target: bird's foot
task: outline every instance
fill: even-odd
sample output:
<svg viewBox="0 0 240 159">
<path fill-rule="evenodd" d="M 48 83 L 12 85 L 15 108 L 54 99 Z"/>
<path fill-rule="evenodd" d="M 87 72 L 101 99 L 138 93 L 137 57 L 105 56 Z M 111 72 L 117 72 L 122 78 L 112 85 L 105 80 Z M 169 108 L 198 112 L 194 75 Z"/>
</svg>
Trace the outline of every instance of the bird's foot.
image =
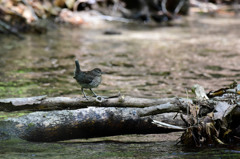
<svg viewBox="0 0 240 159">
<path fill-rule="evenodd" d="M 87 100 L 88 100 L 90 99 L 86 96 L 82 97 L 85 98 Z"/>
<path fill-rule="evenodd" d="M 93 97 L 97 97 L 98 96 L 90 87 L 90 91 L 93 93 Z"/>
</svg>

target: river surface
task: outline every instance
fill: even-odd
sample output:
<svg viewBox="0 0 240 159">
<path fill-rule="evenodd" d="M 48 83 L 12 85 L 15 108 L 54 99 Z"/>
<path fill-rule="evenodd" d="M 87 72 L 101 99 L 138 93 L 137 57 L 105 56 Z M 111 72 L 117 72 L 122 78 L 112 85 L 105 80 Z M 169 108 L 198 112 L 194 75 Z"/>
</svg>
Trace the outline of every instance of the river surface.
<svg viewBox="0 0 240 159">
<path fill-rule="evenodd" d="M 196 17 L 191 16 L 176 25 L 166 27 L 153 25 L 111 23 L 97 24 L 86 24 L 82 27 L 58 26 L 53 25 L 48 33 L 40 35 L 34 34 L 24 35 L 26 40 L 20 40 L 14 37 L 0 36 L 0 98 L 21 97 L 44 95 L 53 96 L 68 96 L 73 97 L 82 96 L 79 85 L 73 80 L 74 60 L 79 59 L 82 70 L 89 70 L 99 66 L 104 72 L 102 84 L 94 91 L 101 95 L 113 95 L 119 92 L 125 95 L 154 98 L 173 97 L 192 97 L 191 88 L 194 84 L 200 84 L 205 88 L 206 92 L 224 87 L 234 80 L 240 81 L 240 67 L 239 63 L 240 55 L 240 18 Z M 240 158 L 240 146 L 230 146 L 214 148 L 186 148 L 175 144 L 182 133 L 171 133 L 173 134 L 131 135 L 85 140 L 77 140 L 53 143 L 35 143 L 14 139 L 0 142 L 0 158 L 125 158 L 207 158 Z M 121 31 L 121 35 L 106 35 L 102 33 L 107 30 Z M 87 95 L 91 93 L 86 90 Z"/>
<path fill-rule="evenodd" d="M 136 135 L 129 136 L 128 141 L 111 140 L 95 141 L 81 141 L 69 143 L 34 143 L 23 141 L 16 140 L 4 141 L 0 143 L 0 155 L 1 159 L 9 158 L 7 159 L 43 158 L 60 159 L 64 158 L 75 159 L 84 159 L 91 158 L 89 159 L 121 158 L 125 159 L 126 158 L 147 158 L 145 159 L 154 158 L 167 159 L 171 158 L 184 159 L 207 159 L 205 158 L 214 159 L 230 159 L 234 158 L 238 159 L 240 155 L 239 147 L 220 148 L 189 148 L 185 148 L 181 146 L 177 146 L 175 141 L 135 141 L 131 141 L 131 137 Z M 145 137 L 140 135 L 138 138 L 141 140 L 140 137 L 143 138 Z"/>
</svg>

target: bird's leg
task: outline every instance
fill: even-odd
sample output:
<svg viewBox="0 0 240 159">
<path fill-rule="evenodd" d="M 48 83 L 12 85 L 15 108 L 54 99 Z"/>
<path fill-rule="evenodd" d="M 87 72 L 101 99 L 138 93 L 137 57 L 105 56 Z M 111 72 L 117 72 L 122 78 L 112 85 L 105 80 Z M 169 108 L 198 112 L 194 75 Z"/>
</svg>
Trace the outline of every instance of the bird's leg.
<svg viewBox="0 0 240 159">
<path fill-rule="evenodd" d="M 81 90 L 85 98 L 88 99 L 82 87 Z"/>
<path fill-rule="evenodd" d="M 94 94 L 94 98 L 95 97 L 99 96 L 90 88 L 90 91 Z"/>
</svg>

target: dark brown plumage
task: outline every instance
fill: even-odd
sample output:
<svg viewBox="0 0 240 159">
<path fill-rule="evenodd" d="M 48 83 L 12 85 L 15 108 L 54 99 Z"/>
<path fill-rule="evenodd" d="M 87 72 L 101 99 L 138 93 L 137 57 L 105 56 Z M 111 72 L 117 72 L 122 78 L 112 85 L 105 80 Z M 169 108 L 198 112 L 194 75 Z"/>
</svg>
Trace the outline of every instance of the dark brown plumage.
<svg viewBox="0 0 240 159">
<path fill-rule="evenodd" d="M 92 69 L 94 70 L 88 71 L 81 71 L 79 63 L 77 59 L 75 61 L 76 69 L 75 67 L 74 77 L 79 84 L 80 84 L 82 92 L 85 98 L 87 99 L 87 97 L 85 93 L 84 92 L 84 88 L 86 88 L 90 89 L 92 93 L 96 96 L 97 96 L 97 94 L 93 92 L 92 88 L 96 88 L 101 83 L 102 77 L 101 78 L 102 73 L 101 69 L 97 68 Z"/>
</svg>

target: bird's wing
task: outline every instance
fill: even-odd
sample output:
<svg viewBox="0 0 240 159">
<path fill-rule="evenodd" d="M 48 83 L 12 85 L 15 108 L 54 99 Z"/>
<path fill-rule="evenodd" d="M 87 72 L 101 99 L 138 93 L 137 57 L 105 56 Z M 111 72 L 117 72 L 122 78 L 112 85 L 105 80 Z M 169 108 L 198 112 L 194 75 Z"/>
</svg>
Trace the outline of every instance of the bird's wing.
<svg viewBox="0 0 240 159">
<path fill-rule="evenodd" d="M 90 72 L 83 72 L 83 78 L 81 78 L 81 82 L 82 82 L 87 84 L 92 82 L 95 76 L 94 75 L 89 73 Z"/>
</svg>

